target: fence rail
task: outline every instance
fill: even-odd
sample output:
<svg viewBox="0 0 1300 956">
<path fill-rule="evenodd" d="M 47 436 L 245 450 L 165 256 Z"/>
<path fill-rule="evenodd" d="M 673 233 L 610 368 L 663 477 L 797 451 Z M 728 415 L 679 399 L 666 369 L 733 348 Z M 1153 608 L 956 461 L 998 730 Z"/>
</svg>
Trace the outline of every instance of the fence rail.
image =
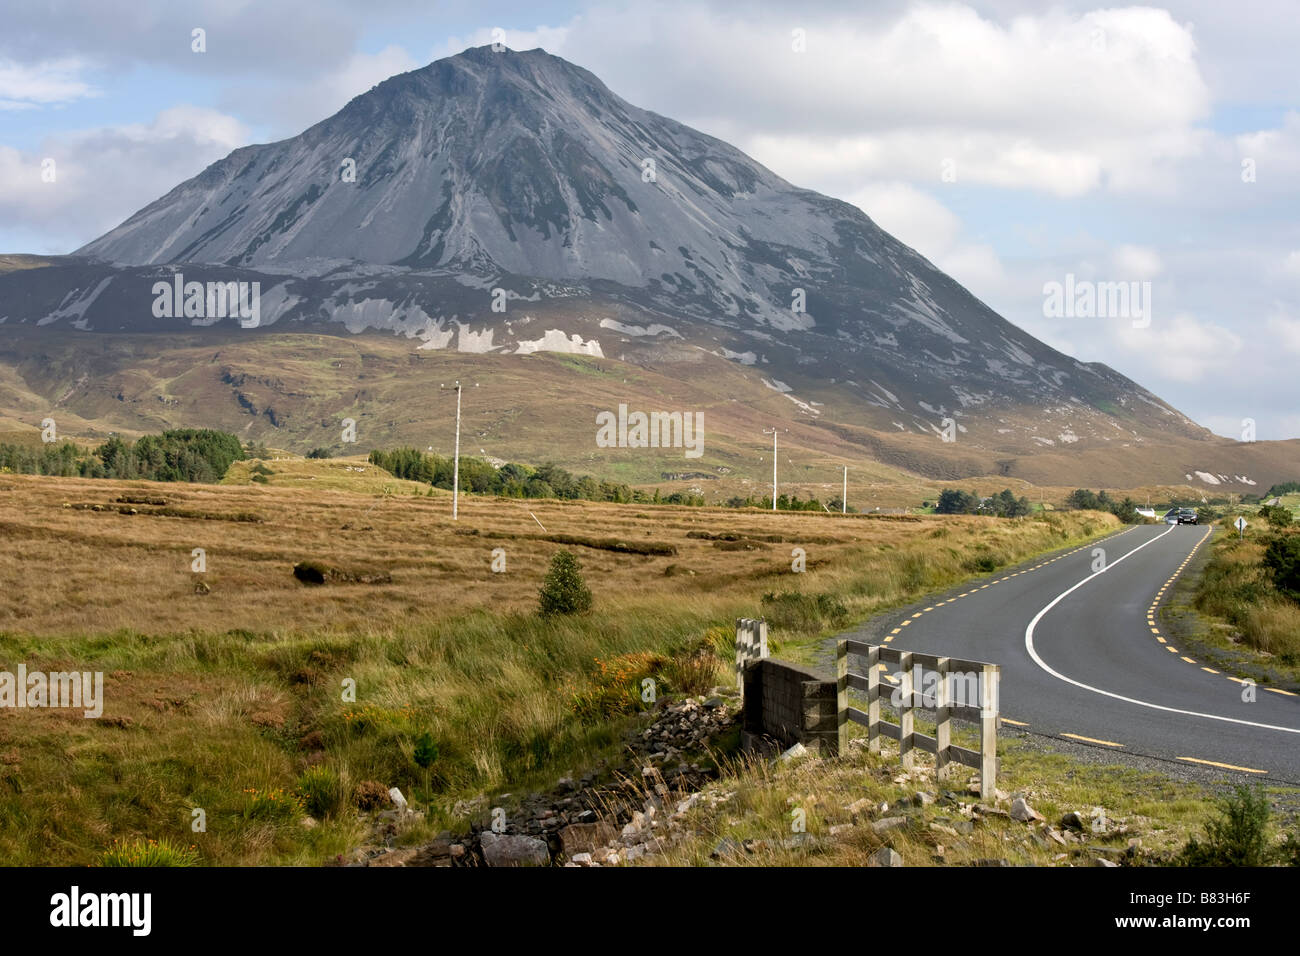
<svg viewBox="0 0 1300 956">
<path fill-rule="evenodd" d="M 936 755 L 936 771 L 941 777 L 954 763 L 979 770 L 982 798 L 993 797 L 997 770 L 996 741 L 1000 668 L 994 664 L 900 650 L 892 647 L 842 639 L 837 646 L 838 707 L 840 715 L 840 752 L 846 752 L 848 723 L 855 723 L 867 728 L 869 751 L 879 753 L 881 736 L 897 741 L 903 768 L 912 769 L 915 749 Z M 980 750 L 974 751 L 951 742 L 951 722 L 955 719 L 980 725 Z M 936 713 L 936 731 L 933 737 L 915 731 L 916 710 Z M 881 696 L 898 702 L 899 724 L 881 719 Z M 849 704 L 850 689 L 867 694 L 866 712 Z M 882 665 L 897 665 L 897 684 L 882 680 Z M 851 657 L 865 661 L 865 673 L 851 669 Z"/>
</svg>

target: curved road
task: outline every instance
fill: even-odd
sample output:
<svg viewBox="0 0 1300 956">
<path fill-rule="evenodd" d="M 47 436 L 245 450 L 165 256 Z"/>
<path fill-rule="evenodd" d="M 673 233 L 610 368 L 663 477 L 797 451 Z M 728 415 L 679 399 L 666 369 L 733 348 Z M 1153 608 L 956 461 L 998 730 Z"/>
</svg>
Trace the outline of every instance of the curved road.
<svg viewBox="0 0 1300 956">
<path fill-rule="evenodd" d="M 840 636 L 876 643 L 885 641 L 900 649 L 990 662 L 1001 665 L 1000 712 L 1009 725 L 1124 752 L 1143 754 L 1282 781 L 1300 782 L 1300 695 L 1258 686 L 1253 692 L 1240 681 L 1199 661 L 1161 629 L 1155 612 L 1172 583 L 1211 534 L 1203 526 L 1136 526 L 1092 543 L 975 581 L 924 604 L 885 616 Z"/>
</svg>

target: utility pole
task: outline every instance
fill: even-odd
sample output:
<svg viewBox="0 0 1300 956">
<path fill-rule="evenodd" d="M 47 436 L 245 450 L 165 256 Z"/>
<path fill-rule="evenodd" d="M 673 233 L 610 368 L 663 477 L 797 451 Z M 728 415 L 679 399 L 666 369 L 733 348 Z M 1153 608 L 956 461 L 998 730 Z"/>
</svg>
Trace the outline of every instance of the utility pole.
<svg viewBox="0 0 1300 956">
<path fill-rule="evenodd" d="M 777 439 L 778 429 L 774 427 L 771 431 L 773 435 L 773 480 L 772 503 L 772 509 L 775 513 L 777 509 Z"/>
<path fill-rule="evenodd" d="M 454 454 L 453 495 L 453 520 L 458 520 L 458 483 L 459 461 L 459 447 L 461 412 L 461 386 L 458 380 L 455 384 L 457 398 L 456 423 Z"/>
<path fill-rule="evenodd" d="M 842 514 L 847 514 L 847 467 L 845 464 L 844 469 L 843 483 L 842 500 Z"/>
</svg>

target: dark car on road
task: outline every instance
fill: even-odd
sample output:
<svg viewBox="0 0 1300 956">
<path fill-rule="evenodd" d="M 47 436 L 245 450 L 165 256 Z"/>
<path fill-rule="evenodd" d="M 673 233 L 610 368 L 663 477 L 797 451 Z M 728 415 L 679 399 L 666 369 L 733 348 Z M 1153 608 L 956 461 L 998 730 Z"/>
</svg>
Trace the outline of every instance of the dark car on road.
<svg viewBox="0 0 1300 956">
<path fill-rule="evenodd" d="M 1185 508 L 1177 511 L 1177 524 L 1190 524 L 1194 525 L 1198 524 L 1199 518 L 1197 511 L 1193 509 Z"/>
</svg>

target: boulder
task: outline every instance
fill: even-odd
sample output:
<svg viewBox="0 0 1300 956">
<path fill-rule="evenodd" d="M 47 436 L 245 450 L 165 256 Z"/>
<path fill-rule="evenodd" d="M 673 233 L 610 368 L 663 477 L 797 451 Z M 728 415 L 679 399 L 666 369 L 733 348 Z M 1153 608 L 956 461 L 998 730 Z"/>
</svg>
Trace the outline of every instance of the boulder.
<svg viewBox="0 0 1300 956">
<path fill-rule="evenodd" d="M 515 866 L 544 866 L 550 864 L 550 857 L 546 842 L 536 838 L 518 834 L 498 834 L 485 830 L 480 836 L 481 846 L 485 862 L 490 866 L 496 867 Z"/>
<path fill-rule="evenodd" d="M 902 857 L 890 847 L 882 847 L 871 856 L 868 865 L 874 867 L 900 867 L 904 866 Z"/>
</svg>

